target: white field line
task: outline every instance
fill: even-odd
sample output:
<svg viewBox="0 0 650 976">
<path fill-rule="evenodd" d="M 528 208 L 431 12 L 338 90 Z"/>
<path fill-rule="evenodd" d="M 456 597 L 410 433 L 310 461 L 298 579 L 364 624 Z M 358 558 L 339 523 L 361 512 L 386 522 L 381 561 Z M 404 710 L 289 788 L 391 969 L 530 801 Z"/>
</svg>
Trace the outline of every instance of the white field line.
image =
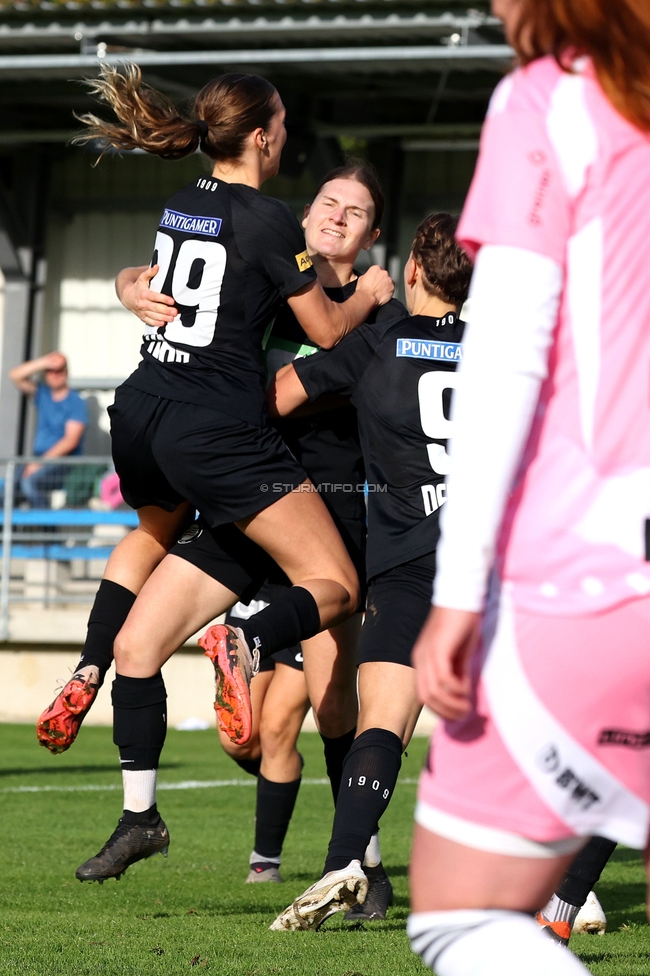
<svg viewBox="0 0 650 976">
<path fill-rule="evenodd" d="M 51 785 L 39 786 L 20 786 L 0 789 L 0 794 L 43 793 L 56 792 L 60 793 L 114 791 L 122 788 L 120 784 L 108 784 L 104 785 L 88 785 L 66 786 Z M 157 791 L 203 789 L 230 787 L 246 787 L 256 785 L 256 779 L 252 777 L 248 780 L 237 779 L 204 781 L 194 780 L 182 781 L 175 783 L 157 783 Z M 329 785 L 329 779 L 324 778 L 316 779 L 302 779 L 302 785 Z M 411 778 L 403 778 L 399 782 L 406 785 L 416 785 L 419 780 Z"/>
</svg>

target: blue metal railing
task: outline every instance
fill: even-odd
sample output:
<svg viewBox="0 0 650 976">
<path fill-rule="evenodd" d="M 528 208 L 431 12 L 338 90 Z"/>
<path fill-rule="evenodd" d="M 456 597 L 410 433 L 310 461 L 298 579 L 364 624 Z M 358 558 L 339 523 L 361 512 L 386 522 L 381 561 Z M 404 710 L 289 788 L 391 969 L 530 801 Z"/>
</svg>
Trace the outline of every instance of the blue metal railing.
<svg viewBox="0 0 650 976">
<path fill-rule="evenodd" d="M 12 580 L 12 560 L 44 560 L 46 564 L 108 559 L 120 536 L 117 532 L 115 541 L 96 534 L 97 526 L 112 526 L 130 529 L 137 525 L 137 514 L 130 509 L 104 510 L 90 508 L 88 495 L 96 497 L 99 478 L 111 468 L 111 459 L 106 457 L 78 456 L 52 459 L 29 457 L 13 457 L 0 462 L 5 471 L 2 534 L 0 542 L 0 641 L 9 638 L 10 604 L 36 601 L 47 604 L 88 602 L 92 597 L 74 593 L 51 595 L 49 582 L 43 583 L 44 591 L 41 596 L 17 595 L 18 584 Z M 22 493 L 19 473 L 24 466 L 32 463 L 58 468 L 58 480 L 52 480 L 52 492 L 45 487 L 45 494 L 57 507 L 30 508 Z M 73 503 L 68 505 L 66 496 L 73 494 Z M 70 468 L 61 479 L 61 468 Z M 79 480 L 83 486 L 85 477 L 85 485 L 79 494 Z M 44 576 L 49 580 L 49 569 Z M 66 484 L 71 486 L 66 493 Z"/>
</svg>

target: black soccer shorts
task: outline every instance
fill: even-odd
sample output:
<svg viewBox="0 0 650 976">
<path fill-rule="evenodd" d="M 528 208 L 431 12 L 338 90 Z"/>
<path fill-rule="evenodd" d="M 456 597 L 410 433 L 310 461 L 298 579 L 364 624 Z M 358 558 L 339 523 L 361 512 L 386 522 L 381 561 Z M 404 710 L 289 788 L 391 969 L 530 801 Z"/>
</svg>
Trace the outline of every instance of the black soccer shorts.
<svg viewBox="0 0 650 976">
<path fill-rule="evenodd" d="M 278 594 L 280 589 L 291 586 L 290 581 L 269 555 L 234 525 L 223 525 L 212 528 L 200 517 L 186 531 L 170 550 L 170 554 L 183 558 L 236 594 L 240 603 L 249 604 L 252 599 L 267 599 L 258 593 L 267 580 L 273 585 L 273 593 Z M 364 577 L 365 538 L 366 532 L 364 519 L 340 519 L 334 518 L 361 581 Z"/>
<path fill-rule="evenodd" d="M 256 427 L 207 407 L 165 399 L 124 384 L 117 389 L 114 404 L 109 408 L 113 457 L 125 501 L 135 509 L 151 504 L 171 512 L 186 499 L 199 511 L 209 526 L 216 526 L 241 520 L 265 509 L 307 479 L 305 472 L 295 460 L 275 429 L 270 426 Z"/>
<path fill-rule="evenodd" d="M 430 610 L 436 561 L 435 551 L 395 567 L 373 578 L 369 583 L 365 618 L 361 633 L 357 660 L 358 664 L 370 662 L 385 662 L 411 666 L 411 652 Z"/>
</svg>

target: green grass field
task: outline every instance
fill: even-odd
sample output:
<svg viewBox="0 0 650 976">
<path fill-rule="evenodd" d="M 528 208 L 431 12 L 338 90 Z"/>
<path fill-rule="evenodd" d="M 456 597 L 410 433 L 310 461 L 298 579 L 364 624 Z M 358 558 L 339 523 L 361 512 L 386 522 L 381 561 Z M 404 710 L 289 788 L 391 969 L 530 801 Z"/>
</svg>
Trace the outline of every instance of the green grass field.
<svg viewBox="0 0 650 976">
<path fill-rule="evenodd" d="M 267 928 L 274 916 L 319 875 L 331 826 L 332 806 L 328 785 L 308 782 L 325 777 L 319 737 L 304 734 L 300 747 L 306 759 L 305 778 L 285 847 L 284 885 L 243 885 L 252 838 L 255 790 L 252 781 L 221 753 L 214 732 L 169 733 L 160 775 L 162 785 L 235 779 L 246 785 L 170 789 L 159 792 L 159 805 L 173 839 L 168 860 L 159 856 L 131 867 L 120 883 L 82 885 L 73 878 L 76 866 L 97 851 L 115 827 L 120 811 L 119 771 L 109 729 L 84 728 L 77 744 L 65 756 L 53 757 L 37 746 L 31 726 L 0 726 L 0 973 L 45 976 L 143 976 L 210 971 L 225 976 L 399 976 L 427 972 L 410 952 L 404 929 L 408 910 L 407 864 L 416 781 L 427 743 L 416 739 L 404 761 L 401 782 L 381 829 L 384 859 L 396 890 L 396 902 L 386 922 L 353 926 L 333 918 L 319 933 L 270 933 Z M 595 976 L 647 976 L 650 972 L 650 929 L 645 925 L 643 868 L 638 854 L 620 849 L 600 884 L 598 892 L 608 914 L 610 931 L 604 938 L 583 936 L 571 942 Z"/>
</svg>

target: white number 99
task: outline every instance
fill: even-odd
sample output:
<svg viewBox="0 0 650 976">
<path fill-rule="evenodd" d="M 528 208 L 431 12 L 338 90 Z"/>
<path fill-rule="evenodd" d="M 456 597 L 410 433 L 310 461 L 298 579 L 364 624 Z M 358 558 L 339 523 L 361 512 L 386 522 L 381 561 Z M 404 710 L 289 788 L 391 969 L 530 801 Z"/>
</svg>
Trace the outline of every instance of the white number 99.
<svg viewBox="0 0 650 976">
<path fill-rule="evenodd" d="M 212 342 L 216 329 L 221 290 L 226 266 L 227 254 L 224 246 L 216 242 L 188 239 L 182 243 L 178 252 L 173 272 L 171 290 L 174 301 L 194 312 L 194 322 L 189 326 L 184 325 L 179 314 L 173 322 L 165 326 L 162 334 L 169 341 L 197 347 L 204 347 Z M 168 273 L 173 253 L 173 241 L 170 236 L 159 231 L 156 237 L 155 247 L 159 269 L 150 286 L 153 291 L 161 291 Z M 192 278 L 198 279 L 196 285 L 189 284 Z"/>
</svg>

